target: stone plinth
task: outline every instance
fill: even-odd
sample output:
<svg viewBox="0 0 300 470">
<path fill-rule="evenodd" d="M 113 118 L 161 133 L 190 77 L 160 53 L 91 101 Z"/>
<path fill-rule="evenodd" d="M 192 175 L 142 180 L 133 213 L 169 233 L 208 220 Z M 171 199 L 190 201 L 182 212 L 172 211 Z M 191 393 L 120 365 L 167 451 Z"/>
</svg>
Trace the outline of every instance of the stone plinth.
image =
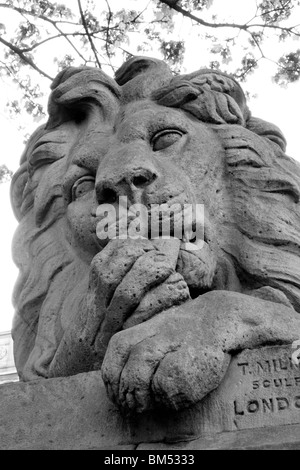
<svg viewBox="0 0 300 470">
<path fill-rule="evenodd" d="M 262 427 L 267 426 L 300 423 L 300 366 L 294 364 L 291 358 L 292 349 L 288 347 L 267 347 L 254 351 L 246 350 L 233 359 L 220 390 L 214 392 L 206 399 L 206 407 L 211 409 L 217 405 L 217 409 L 222 408 L 222 424 L 225 430 L 231 430 Z"/>
<path fill-rule="evenodd" d="M 290 345 L 281 347 L 267 347 L 253 351 L 247 350 L 234 357 L 225 378 L 218 389 L 211 393 L 195 408 L 179 412 L 154 412 L 129 418 L 121 415 L 115 407 L 107 398 L 103 383 L 99 372 L 84 373 L 72 377 L 43 380 L 26 383 L 8 383 L 0 386 L 0 449 L 89 449 L 98 448 L 110 449 L 183 449 L 224 448 L 298 448 L 300 444 L 300 367 L 293 364 L 291 357 L 293 351 Z"/>
<path fill-rule="evenodd" d="M 14 364 L 13 349 L 13 343 L 12 338 L 10 332 L 0 332 L 0 384 L 5 382 L 16 381 L 18 380 L 16 369 Z"/>
</svg>

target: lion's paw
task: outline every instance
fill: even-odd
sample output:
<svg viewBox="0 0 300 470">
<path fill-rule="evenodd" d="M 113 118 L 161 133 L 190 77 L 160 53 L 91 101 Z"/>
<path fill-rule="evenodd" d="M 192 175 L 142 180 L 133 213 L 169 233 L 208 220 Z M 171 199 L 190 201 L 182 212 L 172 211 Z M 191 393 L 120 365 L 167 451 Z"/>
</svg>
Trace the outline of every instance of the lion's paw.
<svg viewBox="0 0 300 470">
<path fill-rule="evenodd" d="M 199 332 L 195 332 L 195 338 L 190 338 L 193 333 L 190 328 L 188 332 L 182 328 L 178 335 L 170 334 L 171 329 L 160 328 L 158 320 L 153 318 L 151 328 L 146 324 L 142 324 L 116 334 L 110 341 L 102 367 L 102 375 L 110 398 L 123 410 L 139 412 L 162 406 L 173 409 L 180 409 L 188 407 L 198 402 L 208 393 L 217 387 L 222 379 L 227 369 L 230 359 L 229 355 L 223 353 L 221 349 L 206 345 L 204 339 L 199 338 Z"/>
</svg>

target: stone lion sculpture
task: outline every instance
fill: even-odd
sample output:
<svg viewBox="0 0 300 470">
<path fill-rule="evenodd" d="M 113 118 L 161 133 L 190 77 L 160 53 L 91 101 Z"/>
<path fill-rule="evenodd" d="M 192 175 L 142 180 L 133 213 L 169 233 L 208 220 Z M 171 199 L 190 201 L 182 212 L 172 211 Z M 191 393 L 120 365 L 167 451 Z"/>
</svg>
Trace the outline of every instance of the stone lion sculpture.
<svg viewBox="0 0 300 470">
<path fill-rule="evenodd" d="M 122 409 L 139 412 L 156 407 L 167 407 L 176 410 L 193 405 L 218 386 L 225 374 L 232 356 L 244 349 L 274 344 L 287 344 L 300 337 L 300 166 L 285 154 L 285 138 L 276 126 L 250 115 L 242 89 L 233 78 L 217 71 L 205 69 L 186 75 L 173 76 L 167 65 L 157 59 L 133 57 L 119 69 L 114 80 L 98 69 L 83 67 L 65 69 L 54 80 L 49 101 L 49 119 L 30 138 L 12 183 L 12 205 L 20 223 L 13 242 L 14 259 L 20 271 L 14 294 L 16 312 L 13 328 L 16 367 L 22 380 L 63 376 L 100 369 L 110 398 Z M 203 204 L 205 209 L 204 236 L 201 248 L 185 234 L 185 242 L 196 245 L 189 251 L 184 241 L 173 238 L 163 243 L 149 238 L 100 240 L 96 232 L 98 222 L 97 209 L 104 204 L 117 205 L 119 196 L 126 196 L 131 204 Z"/>
</svg>

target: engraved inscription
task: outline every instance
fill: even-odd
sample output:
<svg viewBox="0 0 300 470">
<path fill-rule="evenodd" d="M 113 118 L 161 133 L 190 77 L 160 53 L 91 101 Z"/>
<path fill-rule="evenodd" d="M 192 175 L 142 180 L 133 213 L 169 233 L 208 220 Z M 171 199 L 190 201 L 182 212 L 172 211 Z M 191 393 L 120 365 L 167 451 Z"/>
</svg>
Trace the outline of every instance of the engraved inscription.
<svg viewBox="0 0 300 470">
<path fill-rule="evenodd" d="M 234 374 L 238 380 L 239 387 L 236 387 L 235 393 L 232 400 L 232 413 L 234 424 L 239 427 L 240 422 L 249 420 L 252 424 L 257 420 L 263 425 L 267 418 L 267 425 L 271 416 L 274 420 L 281 419 L 285 416 L 289 419 L 291 414 L 298 421 L 300 421 L 300 364 L 295 364 L 292 360 L 292 351 L 291 347 L 285 346 L 283 347 L 268 347 L 253 351 L 245 351 L 237 357 L 234 366 Z"/>
<path fill-rule="evenodd" d="M 300 374 L 300 364 L 297 365 L 292 362 L 292 357 L 278 357 L 270 360 L 256 361 L 254 367 L 248 362 L 238 362 L 236 365 L 242 369 L 242 374 L 245 375 L 249 374 L 252 375 L 261 375 L 265 373 L 271 373 L 289 370 L 298 370 Z"/>
<path fill-rule="evenodd" d="M 300 364 L 293 363 L 292 358 L 293 351 L 292 344 L 277 346 L 268 346 L 252 350 L 245 350 L 233 357 L 227 373 L 220 387 L 209 396 L 207 406 L 219 412 L 220 429 L 229 431 L 233 430 L 300 423 Z"/>
<path fill-rule="evenodd" d="M 263 398 L 255 400 L 249 400 L 246 406 L 241 405 L 238 400 L 234 400 L 234 409 L 235 415 L 243 415 L 246 413 L 255 413 L 260 412 L 264 413 L 269 412 L 274 412 L 281 411 L 293 408 L 300 409 L 300 395 L 294 398 L 294 400 L 290 400 L 285 397 L 281 397 L 269 398 L 267 399 Z"/>
</svg>

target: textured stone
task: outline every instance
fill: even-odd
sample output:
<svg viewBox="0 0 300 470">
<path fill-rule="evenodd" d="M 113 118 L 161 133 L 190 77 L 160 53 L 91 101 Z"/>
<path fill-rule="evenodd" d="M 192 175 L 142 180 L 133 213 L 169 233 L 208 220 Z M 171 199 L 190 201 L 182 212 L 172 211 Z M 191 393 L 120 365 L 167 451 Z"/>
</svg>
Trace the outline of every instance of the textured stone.
<svg viewBox="0 0 300 470">
<path fill-rule="evenodd" d="M 143 427 L 147 435 L 148 423 L 164 412 L 171 430 L 172 419 L 184 423 L 182 436 L 218 428 L 214 415 L 220 416 L 220 429 L 233 427 L 231 409 L 226 409 L 226 420 L 216 409 L 197 421 L 195 409 L 226 381 L 232 370 L 231 358 L 241 351 L 277 344 L 289 344 L 300 338 L 300 205 L 300 166 L 285 154 L 285 139 L 276 126 L 251 116 L 243 91 L 235 79 L 221 72 L 203 69 L 187 75 L 173 76 L 166 64 L 156 59 L 134 57 L 124 64 L 113 79 L 97 69 L 71 67 L 61 72 L 53 82 L 48 109 L 50 118 L 30 138 L 12 183 L 12 202 L 20 224 L 14 240 L 14 257 L 21 273 L 14 294 L 16 311 L 13 333 L 17 371 L 24 381 L 102 371 L 108 396 L 124 413 L 149 412 Z M 246 410 L 234 420 L 240 428 L 259 424 L 255 412 L 247 412 L 247 404 L 237 401 L 237 411 Z M 205 207 L 203 212 L 181 216 L 185 205 Z M 166 235 L 165 221 L 170 223 L 170 240 L 156 238 Z M 293 422 L 294 413 L 286 414 L 282 409 L 283 422 Z M 189 422 L 178 417 L 177 410 L 194 418 Z M 156 232 L 149 229 L 156 216 L 160 215 Z M 176 236 L 178 219 L 185 232 Z M 285 406 L 275 398 L 268 406 Z M 109 239 L 103 239 L 106 224 Z M 141 237 L 137 240 L 132 237 L 137 231 Z M 128 239 L 122 238 L 124 225 Z"/>
<path fill-rule="evenodd" d="M 149 451 L 153 450 L 167 453 L 176 450 L 184 451 L 205 450 L 300 450 L 300 425 L 286 425 L 277 427 L 265 427 L 253 430 L 246 430 L 231 432 L 226 432 L 189 441 L 190 442 L 182 442 L 174 444 L 158 443 L 144 443 L 137 446 L 137 450 L 144 450 Z"/>
<path fill-rule="evenodd" d="M 282 424 L 287 422 L 300 423 L 300 408 L 294 406 L 296 396 L 300 396 L 299 367 L 284 367 L 290 363 L 291 347 L 285 347 L 266 347 L 259 351 L 245 351 L 233 358 L 225 378 L 219 388 L 206 397 L 197 407 L 176 412 L 164 410 L 144 413 L 140 415 L 122 416 L 114 405 L 107 399 L 105 390 L 99 371 L 89 372 L 66 378 L 42 379 L 34 382 L 5 384 L 0 386 L 0 449 L 113 449 L 117 450 L 150 449 L 163 450 L 182 449 L 186 450 L 220 448 L 300 448 L 300 424 L 287 426 Z M 251 401 L 261 404 L 264 398 L 269 406 L 247 414 L 247 404 Z M 285 384 L 277 388 L 274 383 L 264 389 L 253 387 L 257 380 L 262 386 L 266 380 L 273 381 L 280 378 Z M 290 409 L 278 409 L 278 397 L 284 398 L 290 402 Z M 238 402 L 238 412 L 244 411 L 244 415 L 236 415 L 234 402 Z M 294 384 L 288 387 L 284 379 L 294 380 Z M 270 411 L 270 399 L 274 399 L 274 411 Z M 268 368 L 270 363 L 271 373 Z"/>
<path fill-rule="evenodd" d="M 212 432 L 211 422 L 214 422 L 214 430 L 224 431 L 232 431 L 249 428 L 257 428 L 269 426 L 278 426 L 286 424 L 300 423 L 300 366 L 293 363 L 291 357 L 293 350 L 290 346 L 264 347 L 258 350 L 246 350 L 233 358 L 224 379 L 218 389 L 214 391 L 205 399 L 201 408 L 199 420 L 202 424 L 202 432 Z"/>
<path fill-rule="evenodd" d="M 300 366 L 293 363 L 291 358 L 292 348 L 279 346 L 277 347 L 268 347 L 252 351 L 246 350 L 233 359 L 229 369 L 219 391 L 219 396 L 224 395 L 220 400 L 220 407 L 225 420 L 227 421 L 226 430 L 231 430 L 285 424 L 300 423 Z M 215 399 L 212 392 L 210 399 Z"/>
</svg>

